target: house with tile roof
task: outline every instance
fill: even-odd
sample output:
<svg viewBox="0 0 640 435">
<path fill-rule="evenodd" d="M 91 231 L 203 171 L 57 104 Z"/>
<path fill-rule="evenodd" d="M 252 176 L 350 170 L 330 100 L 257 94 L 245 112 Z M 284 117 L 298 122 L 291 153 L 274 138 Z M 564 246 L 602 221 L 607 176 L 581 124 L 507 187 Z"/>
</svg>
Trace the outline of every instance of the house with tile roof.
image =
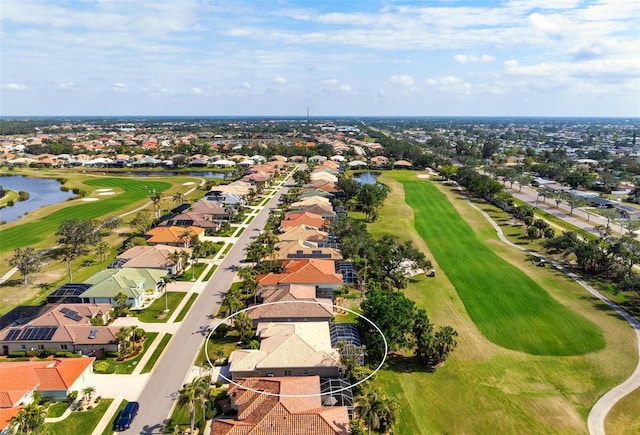
<svg viewBox="0 0 640 435">
<path fill-rule="evenodd" d="M 279 273 L 270 273 L 257 276 L 258 284 L 263 285 L 290 284 L 312 284 L 318 288 L 334 290 L 344 284 L 342 274 L 336 273 L 335 268 L 335 262 L 331 260 L 315 259 L 304 259 L 300 260 L 291 260 L 283 263 L 283 271 Z"/>
<path fill-rule="evenodd" d="M 184 260 L 182 256 L 174 260 L 175 253 L 180 253 L 184 252 L 190 256 L 193 249 L 159 244 L 150 246 L 135 246 L 118 255 L 108 268 L 120 268 L 124 267 L 135 268 L 143 268 L 164 270 L 167 274 L 176 275 L 184 269 Z"/>
<path fill-rule="evenodd" d="M 118 269 L 106 269 L 98 272 L 83 282 L 92 286 L 81 295 L 84 303 L 108 303 L 115 305 L 115 298 L 118 293 L 125 293 L 128 297 L 127 305 L 132 309 L 139 309 L 143 308 L 155 299 L 161 295 L 160 291 L 163 286 L 162 278 L 166 275 L 166 271 L 155 269 L 125 267 Z"/>
<path fill-rule="evenodd" d="M 106 324 L 110 318 L 111 304 L 57 304 L 50 306 L 49 310 L 22 325 L 11 325 L 0 332 L 0 345 L 3 355 L 7 355 L 11 352 L 32 350 L 41 351 L 48 349 L 76 353 L 89 354 L 96 350 L 117 351 L 117 340 L 115 335 L 118 328 L 92 325 L 91 319 L 100 319 L 102 324 Z"/>
<path fill-rule="evenodd" d="M 305 240 L 318 242 L 327 241 L 328 237 L 328 232 L 319 230 L 318 228 L 306 225 L 300 225 L 296 226 L 283 228 L 283 232 L 277 235 L 278 240 L 282 242 L 284 241 Z"/>
<path fill-rule="evenodd" d="M 307 376 L 303 377 L 282 377 L 238 379 L 237 385 L 231 385 L 227 393 L 232 407 L 238 412 L 236 418 L 221 418 L 214 420 L 211 435 L 256 435 L 260 434 L 279 435 L 305 434 L 324 435 L 346 435 L 350 433 L 348 410 L 345 406 L 323 406 L 321 394 L 320 380 L 318 376 Z"/>
<path fill-rule="evenodd" d="M 258 322 L 256 337 L 260 337 L 260 349 L 243 349 L 233 351 L 229 357 L 229 371 L 233 379 L 248 377 L 273 376 L 299 376 L 316 375 L 326 378 L 339 378 L 341 366 L 341 357 L 339 351 L 331 346 L 331 338 L 328 322 Z"/>
<path fill-rule="evenodd" d="M 317 297 L 315 285 L 290 284 L 279 284 L 281 285 L 262 286 L 257 289 L 257 298 L 260 304 L 252 305 L 247 312 L 255 327 L 260 322 L 329 322 L 334 318 L 333 301 L 329 298 Z"/>
<path fill-rule="evenodd" d="M 205 229 L 203 228 L 192 226 L 183 227 L 179 226 L 158 226 L 146 232 L 145 235 L 148 245 L 164 244 L 164 245 L 188 247 L 190 240 L 188 241 L 184 235 L 185 231 L 187 231 L 191 234 L 191 238 L 196 237 L 200 241 L 204 240 Z"/>
<path fill-rule="evenodd" d="M 326 243 L 306 240 L 290 240 L 276 243 L 275 250 L 273 258 L 280 264 L 286 261 L 296 259 L 325 259 L 335 261 L 342 260 L 342 254 L 340 249 L 331 246 L 327 246 Z"/>
<path fill-rule="evenodd" d="M 42 396 L 58 400 L 65 400 L 69 391 L 76 390 L 83 384 L 92 372 L 92 364 L 96 358 L 87 357 L 83 358 L 64 358 L 41 361 L 14 362 L 0 364 L 0 408 L 11 408 L 29 404 L 32 400 L 34 391 L 38 391 Z"/>
<path fill-rule="evenodd" d="M 301 225 L 305 225 L 314 227 L 318 228 L 322 228 L 326 226 L 325 219 L 321 216 L 317 214 L 300 211 L 287 212 L 280 224 L 280 229 L 284 230 L 289 227 L 295 227 Z"/>
</svg>

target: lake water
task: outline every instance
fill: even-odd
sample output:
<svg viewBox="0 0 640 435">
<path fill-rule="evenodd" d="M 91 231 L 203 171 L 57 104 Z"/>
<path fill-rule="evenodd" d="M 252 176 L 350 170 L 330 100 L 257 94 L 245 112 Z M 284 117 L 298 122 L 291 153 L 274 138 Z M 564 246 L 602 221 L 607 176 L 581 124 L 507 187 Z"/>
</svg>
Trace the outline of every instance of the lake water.
<svg viewBox="0 0 640 435">
<path fill-rule="evenodd" d="M 0 209 L 0 221 L 10 222 L 18 219 L 25 214 L 44 206 L 60 203 L 75 196 L 70 190 L 66 192 L 61 190 L 61 183 L 54 179 L 34 178 L 30 178 L 22 176 L 0 176 L 0 184 L 4 189 L 16 191 L 24 191 L 29 193 L 29 199 L 25 201 L 15 201 L 13 206 L 8 206 Z"/>
<path fill-rule="evenodd" d="M 353 180 L 361 184 L 376 184 L 379 173 L 373 172 L 363 172 L 353 176 Z"/>
</svg>

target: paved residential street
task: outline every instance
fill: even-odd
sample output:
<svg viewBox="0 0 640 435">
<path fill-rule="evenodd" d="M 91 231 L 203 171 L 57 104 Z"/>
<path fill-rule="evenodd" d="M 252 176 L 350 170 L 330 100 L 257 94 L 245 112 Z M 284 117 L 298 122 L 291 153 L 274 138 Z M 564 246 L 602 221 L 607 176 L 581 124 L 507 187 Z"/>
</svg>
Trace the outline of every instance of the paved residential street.
<svg viewBox="0 0 640 435">
<path fill-rule="evenodd" d="M 236 274 L 235 268 L 245 257 L 244 249 L 264 226 L 271 210 L 277 206 L 280 195 L 288 190 L 292 183 L 291 178 L 272 198 L 263 209 L 246 228 L 205 286 L 197 300 L 175 334 L 164 354 L 149 378 L 141 394 L 137 399 L 140 403 L 140 411 L 128 432 L 139 434 L 161 434 L 167 421 L 178 392 L 189 376 L 193 363 L 205 336 L 206 329 L 212 320 L 212 316 L 218 309 L 225 294 Z"/>
</svg>

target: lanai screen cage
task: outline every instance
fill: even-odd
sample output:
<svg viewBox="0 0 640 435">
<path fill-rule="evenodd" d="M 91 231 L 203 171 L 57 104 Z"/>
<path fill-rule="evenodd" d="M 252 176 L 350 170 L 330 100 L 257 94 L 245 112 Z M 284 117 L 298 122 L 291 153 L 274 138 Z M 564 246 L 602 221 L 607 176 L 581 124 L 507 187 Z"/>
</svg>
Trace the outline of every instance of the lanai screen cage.
<svg viewBox="0 0 640 435">
<path fill-rule="evenodd" d="M 364 354 L 358 330 L 355 324 L 349 323 L 329 323 L 330 330 L 331 346 L 340 350 L 341 356 L 344 359 L 355 355 L 355 359 L 360 365 L 364 365 Z"/>
<path fill-rule="evenodd" d="M 350 419 L 354 419 L 354 400 L 350 382 L 348 380 L 340 378 L 334 378 L 330 379 L 325 379 L 321 380 L 321 401 L 323 406 L 343 406 L 347 407 L 348 413 Z"/>
</svg>

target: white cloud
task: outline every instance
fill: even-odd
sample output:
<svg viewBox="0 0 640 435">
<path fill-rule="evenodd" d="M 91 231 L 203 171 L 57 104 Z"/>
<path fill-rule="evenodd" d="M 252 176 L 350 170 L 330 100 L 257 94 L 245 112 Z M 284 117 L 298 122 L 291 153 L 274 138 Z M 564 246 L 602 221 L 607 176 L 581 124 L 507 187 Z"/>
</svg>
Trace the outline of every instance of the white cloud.
<svg viewBox="0 0 640 435">
<path fill-rule="evenodd" d="M 495 57 L 487 54 L 482 54 L 481 56 L 461 54 L 454 55 L 454 59 L 460 63 L 465 64 L 469 63 L 486 62 L 490 62 L 496 59 Z"/>
<path fill-rule="evenodd" d="M 432 78 L 426 79 L 426 83 L 432 86 L 436 86 L 439 91 L 447 93 L 451 93 L 461 95 L 470 95 L 473 87 L 471 84 L 463 80 L 462 78 L 454 76 L 442 76 L 444 77 Z"/>
<path fill-rule="evenodd" d="M 119 83 L 114 84 L 111 89 L 114 91 L 123 93 L 128 91 L 128 89 L 126 85 L 122 83 L 118 82 Z"/>
<path fill-rule="evenodd" d="M 390 82 L 396 84 L 400 84 L 404 86 L 412 86 L 415 82 L 414 78 L 412 76 L 408 75 L 394 75 L 390 77 Z"/>
<path fill-rule="evenodd" d="M 197 87 L 194 87 L 190 89 L 191 94 L 196 95 L 201 95 L 203 94 L 203 90 L 202 89 Z"/>
<path fill-rule="evenodd" d="M 243 88 L 246 89 L 250 89 L 252 87 L 251 83 L 247 82 L 243 82 L 242 85 Z"/>
<path fill-rule="evenodd" d="M 287 83 L 287 79 L 283 77 L 279 76 L 275 78 L 274 77 L 274 82 L 276 82 L 278 84 L 285 84 Z"/>
<path fill-rule="evenodd" d="M 20 91 L 29 89 L 28 88 L 28 86 L 22 84 L 14 83 L 7 83 L 9 84 L 5 84 L 1 87 L 4 89 L 15 91 Z"/>
<path fill-rule="evenodd" d="M 73 90 L 75 87 L 75 83 L 73 82 L 62 82 L 58 84 L 58 88 L 62 90 Z"/>
<path fill-rule="evenodd" d="M 343 84 L 339 86 L 339 90 L 343 92 L 347 92 L 348 93 L 352 91 L 351 85 L 345 84 Z"/>
</svg>

